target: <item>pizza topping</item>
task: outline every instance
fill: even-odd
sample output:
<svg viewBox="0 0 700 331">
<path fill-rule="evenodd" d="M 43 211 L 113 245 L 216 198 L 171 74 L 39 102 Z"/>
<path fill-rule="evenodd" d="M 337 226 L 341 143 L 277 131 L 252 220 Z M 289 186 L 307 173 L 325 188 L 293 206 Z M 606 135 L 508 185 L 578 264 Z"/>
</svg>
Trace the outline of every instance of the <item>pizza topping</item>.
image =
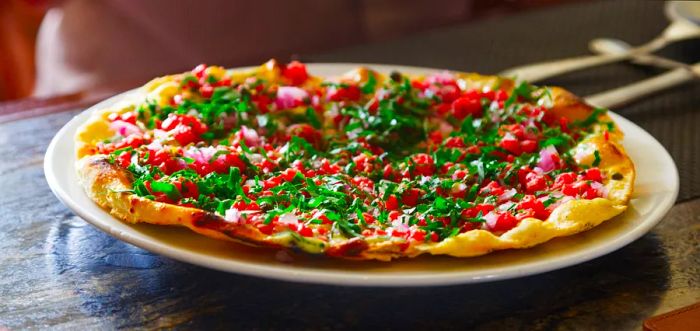
<svg viewBox="0 0 700 331">
<path fill-rule="evenodd" d="M 293 61 L 282 68 L 282 74 L 285 78 L 289 80 L 290 84 L 297 86 L 302 84 L 309 78 L 305 65 L 297 61 Z"/>
<path fill-rule="evenodd" d="M 603 110 L 583 120 L 571 122 L 548 111 L 548 91 L 523 83 L 510 90 L 471 87 L 453 74 L 442 73 L 412 80 L 395 72 L 383 83 L 370 71 L 359 80 L 352 79 L 312 84 L 304 65 L 296 61 L 280 67 L 281 78 L 269 81 L 254 77 L 236 81 L 220 67 L 199 66 L 180 78 L 181 93 L 174 94 L 170 105 L 161 105 L 149 100 L 132 112 L 109 116 L 115 138 L 99 145 L 97 149 L 134 175 L 133 193 L 153 200 L 216 212 L 226 222 L 252 226 L 266 235 L 287 231 L 302 237 L 312 237 L 328 242 L 358 237 L 419 243 L 436 242 L 477 228 L 499 234 L 516 227 L 523 218 L 546 220 L 555 208 L 571 199 L 591 199 L 607 196 L 598 151 L 592 151 L 590 163 L 579 163 L 582 153 L 574 148 L 590 131 Z"/>
<path fill-rule="evenodd" d="M 304 104 L 304 100 L 308 99 L 309 95 L 306 91 L 300 88 L 291 86 L 283 86 L 278 88 L 276 96 L 276 103 L 277 109 L 287 109 L 305 105 Z"/>
</svg>

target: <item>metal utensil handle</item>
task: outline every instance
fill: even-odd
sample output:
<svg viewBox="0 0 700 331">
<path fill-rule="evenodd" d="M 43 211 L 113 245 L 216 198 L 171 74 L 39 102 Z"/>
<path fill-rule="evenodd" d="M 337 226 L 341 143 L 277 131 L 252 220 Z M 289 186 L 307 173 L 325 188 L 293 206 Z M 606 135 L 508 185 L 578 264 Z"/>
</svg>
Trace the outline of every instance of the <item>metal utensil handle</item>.
<svg viewBox="0 0 700 331">
<path fill-rule="evenodd" d="M 566 73 L 588 68 L 612 63 L 628 59 L 637 55 L 649 53 L 661 48 L 666 45 L 669 41 L 666 37 L 660 36 L 643 45 L 631 49 L 627 52 L 616 54 L 609 54 L 582 56 L 563 59 L 526 65 L 516 67 L 508 69 L 498 74 L 501 76 L 510 77 L 514 77 L 520 80 L 525 80 L 530 82 L 534 82 Z"/>
<path fill-rule="evenodd" d="M 648 95 L 692 80 L 698 78 L 695 74 L 686 68 L 678 68 L 657 76 L 628 85 L 604 92 L 592 95 L 585 98 L 588 103 L 596 106 L 608 108 L 614 108 L 620 106 Z M 695 65 L 694 68 L 700 69 L 700 65 Z"/>
<path fill-rule="evenodd" d="M 605 55 L 601 55 L 583 56 L 533 64 L 526 65 L 512 68 L 498 74 L 507 77 L 516 78 L 519 80 L 525 80 L 530 82 L 534 82 L 566 73 L 591 67 L 612 63 L 626 59 L 630 57 L 630 53 L 621 53 L 623 54 Z"/>
</svg>

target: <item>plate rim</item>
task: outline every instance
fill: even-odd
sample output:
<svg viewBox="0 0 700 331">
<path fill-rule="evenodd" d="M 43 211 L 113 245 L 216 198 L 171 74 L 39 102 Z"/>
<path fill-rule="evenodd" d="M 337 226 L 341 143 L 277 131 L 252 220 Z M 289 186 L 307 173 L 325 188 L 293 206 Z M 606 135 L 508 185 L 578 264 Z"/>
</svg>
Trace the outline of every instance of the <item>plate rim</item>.
<svg viewBox="0 0 700 331">
<path fill-rule="evenodd" d="M 118 102 L 139 89 L 137 88 L 108 98 L 78 113 L 55 134 L 46 151 L 43 164 L 45 177 L 53 194 L 69 209 L 84 220 L 104 232 L 118 239 L 140 248 L 175 260 L 230 273 L 301 283 L 366 287 L 373 286 L 389 287 L 410 286 L 438 286 L 477 283 L 517 278 L 538 274 L 580 264 L 608 254 L 629 244 L 647 233 L 658 224 L 674 205 L 679 192 L 679 174 L 676 164 L 666 149 L 648 132 L 634 123 L 611 111 L 610 115 L 617 122 L 636 129 L 664 152 L 658 159 L 672 166 L 672 180 L 670 194 L 665 196 L 659 206 L 654 208 L 645 222 L 619 237 L 604 242 L 588 250 L 580 251 L 561 257 L 517 265 L 514 271 L 507 269 L 496 274 L 471 271 L 452 271 L 436 275 L 402 275 L 398 278 L 395 274 L 348 273 L 341 270 L 297 269 L 256 264 L 257 263 L 207 255 L 145 238 L 110 227 L 109 222 L 122 222 L 110 215 L 106 221 L 87 212 L 60 184 L 54 167 L 58 165 L 56 150 L 65 138 L 73 139 L 72 135 L 79 125 L 94 111 Z M 361 63 L 308 63 L 310 69 L 326 67 L 339 71 L 343 68 L 366 66 L 381 70 L 397 70 L 413 72 L 425 72 L 445 70 L 433 68 L 396 65 Z M 251 67 L 232 68 L 232 70 L 246 69 Z M 74 161 L 74 155 L 70 155 L 70 161 Z"/>
</svg>

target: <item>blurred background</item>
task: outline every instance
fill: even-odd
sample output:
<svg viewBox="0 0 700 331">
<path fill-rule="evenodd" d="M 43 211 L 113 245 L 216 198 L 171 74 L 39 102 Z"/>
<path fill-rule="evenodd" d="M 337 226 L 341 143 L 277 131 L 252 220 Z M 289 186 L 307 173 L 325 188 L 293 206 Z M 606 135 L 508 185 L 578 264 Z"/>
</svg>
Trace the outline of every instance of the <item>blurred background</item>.
<svg viewBox="0 0 700 331">
<path fill-rule="evenodd" d="M 219 64 L 229 67 L 258 64 L 272 57 L 283 60 L 353 45 L 384 41 L 421 31 L 538 8 L 583 0 L 372 0 L 223 1 L 156 0 L 142 1 L 120 0 L 0 0 L 0 102 L 29 97 L 47 97 L 93 91 L 118 91 L 139 85 L 155 76 L 187 70 L 199 63 Z"/>
</svg>

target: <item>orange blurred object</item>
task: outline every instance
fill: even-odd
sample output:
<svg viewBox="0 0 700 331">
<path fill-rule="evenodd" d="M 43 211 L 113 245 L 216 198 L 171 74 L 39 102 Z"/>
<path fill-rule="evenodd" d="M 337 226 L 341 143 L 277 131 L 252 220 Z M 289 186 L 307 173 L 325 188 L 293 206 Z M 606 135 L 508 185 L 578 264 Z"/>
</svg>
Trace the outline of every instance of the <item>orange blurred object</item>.
<svg viewBox="0 0 700 331">
<path fill-rule="evenodd" d="M 29 96 L 32 92 L 35 73 L 34 55 L 36 34 L 43 16 L 47 9 L 47 2 L 43 1 L 19 0 L 0 0 L 0 100 L 14 99 Z"/>
</svg>

